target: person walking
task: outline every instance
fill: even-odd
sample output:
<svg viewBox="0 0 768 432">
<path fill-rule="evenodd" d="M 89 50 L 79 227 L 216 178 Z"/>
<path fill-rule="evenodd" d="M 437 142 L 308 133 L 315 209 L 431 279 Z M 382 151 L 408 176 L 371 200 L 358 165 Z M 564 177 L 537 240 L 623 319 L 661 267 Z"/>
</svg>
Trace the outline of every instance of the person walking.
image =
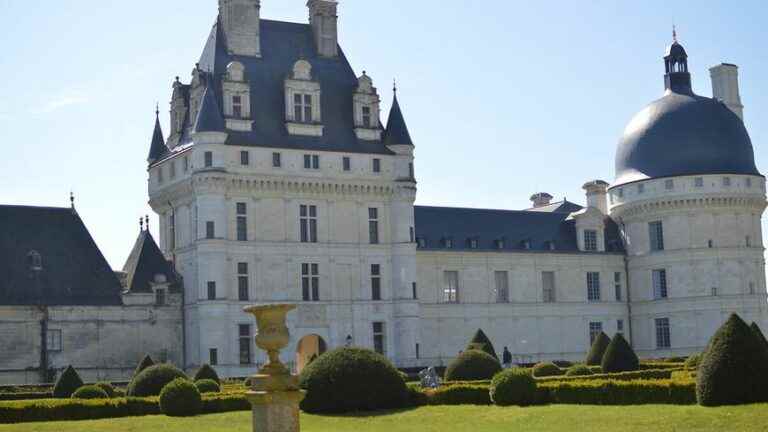
<svg viewBox="0 0 768 432">
<path fill-rule="evenodd" d="M 512 356 L 510 351 L 509 351 L 507 346 L 505 346 L 503 350 L 502 359 L 502 364 L 505 369 L 511 367 L 512 360 Z"/>
</svg>

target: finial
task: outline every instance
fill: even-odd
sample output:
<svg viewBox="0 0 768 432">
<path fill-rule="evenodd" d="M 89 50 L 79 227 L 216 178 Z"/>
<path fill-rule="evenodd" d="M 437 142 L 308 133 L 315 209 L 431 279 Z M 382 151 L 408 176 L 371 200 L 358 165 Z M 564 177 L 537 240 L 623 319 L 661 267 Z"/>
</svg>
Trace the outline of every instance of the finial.
<svg viewBox="0 0 768 432">
<path fill-rule="evenodd" d="M 143 232 L 144 230 L 144 221 L 143 217 L 140 217 L 140 232 Z"/>
<path fill-rule="evenodd" d="M 156 114 L 156 118 L 159 118 L 159 102 L 156 102 L 156 108 L 155 112 Z"/>
<path fill-rule="evenodd" d="M 397 91 L 397 85 L 396 80 L 397 79 L 393 78 L 393 91 L 396 95 Z"/>
<path fill-rule="evenodd" d="M 149 221 L 149 217 L 150 216 L 146 215 L 146 230 L 149 231 L 149 225 L 150 225 L 149 223 L 150 219 Z"/>
<path fill-rule="evenodd" d="M 673 24 L 673 42 L 677 43 L 678 42 L 677 37 L 676 26 L 677 25 Z"/>
<path fill-rule="evenodd" d="M 70 201 L 72 210 L 76 209 L 74 203 L 75 199 L 74 195 L 72 191 L 70 191 Z"/>
</svg>

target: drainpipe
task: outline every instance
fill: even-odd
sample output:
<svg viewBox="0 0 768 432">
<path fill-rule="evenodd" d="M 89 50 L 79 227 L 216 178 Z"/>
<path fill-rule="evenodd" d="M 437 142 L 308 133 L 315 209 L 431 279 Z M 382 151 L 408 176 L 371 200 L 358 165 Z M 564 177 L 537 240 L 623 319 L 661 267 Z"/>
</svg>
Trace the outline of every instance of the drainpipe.
<svg viewBox="0 0 768 432">
<path fill-rule="evenodd" d="M 40 383 L 49 383 L 48 371 L 49 357 L 47 343 L 49 313 L 48 308 L 45 304 L 45 296 L 41 289 L 39 278 L 40 274 L 40 269 L 34 267 L 32 270 L 35 284 L 35 288 L 39 298 L 38 308 L 41 313 L 40 326 L 40 348 L 39 371 Z"/>
<path fill-rule="evenodd" d="M 629 268 L 629 259 L 627 249 L 626 232 L 624 224 L 622 220 L 621 225 L 621 236 L 624 243 L 625 250 L 624 263 L 626 284 L 626 301 L 628 322 L 627 323 L 627 329 L 629 337 L 629 343 L 631 347 L 633 344 L 632 309 L 631 300 L 631 286 Z"/>
</svg>

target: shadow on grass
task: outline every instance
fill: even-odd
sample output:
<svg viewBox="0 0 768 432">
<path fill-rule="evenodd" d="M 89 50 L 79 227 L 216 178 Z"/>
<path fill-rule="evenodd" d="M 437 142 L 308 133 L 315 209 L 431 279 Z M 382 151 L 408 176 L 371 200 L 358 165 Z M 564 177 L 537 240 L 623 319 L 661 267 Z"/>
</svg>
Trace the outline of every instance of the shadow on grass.
<svg viewBox="0 0 768 432">
<path fill-rule="evenodd" d="M 381 417 L 404 413 L 418 409 L 419 407 L 408 407 L 406 408 L 392 409 L 388 410 L 368 411 L 362 411 L 346 413 L 309 413 L 302 410 L 302 413 L 325 418 L 368 418 Z"/>
</svg>

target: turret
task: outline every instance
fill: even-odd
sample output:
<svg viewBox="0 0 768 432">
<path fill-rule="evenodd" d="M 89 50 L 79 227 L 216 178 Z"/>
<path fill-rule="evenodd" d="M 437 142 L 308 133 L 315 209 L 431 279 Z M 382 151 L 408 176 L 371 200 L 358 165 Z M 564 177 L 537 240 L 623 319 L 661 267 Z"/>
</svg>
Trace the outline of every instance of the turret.
<svg viewBox="0 0 768 432">
<path fill-rule="evenodd" d="M 156 111 L 156 118 L 153 135 L 151 143 L 150 149 L 147 161 L 150 165 L 155 162 L 168 152 L 168 149 L 166 145 L 160 123 L 159 122 L 159 108 Z"/>
</svg>

